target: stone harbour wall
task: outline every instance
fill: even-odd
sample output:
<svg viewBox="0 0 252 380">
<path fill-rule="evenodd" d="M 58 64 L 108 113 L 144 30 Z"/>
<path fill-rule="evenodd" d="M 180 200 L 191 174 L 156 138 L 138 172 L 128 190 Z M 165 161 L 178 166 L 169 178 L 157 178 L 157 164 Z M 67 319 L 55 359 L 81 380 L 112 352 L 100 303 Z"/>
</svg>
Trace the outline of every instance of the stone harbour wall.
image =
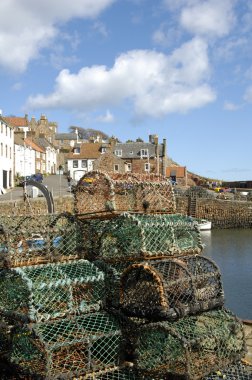
<svg viewBox="0 0 252 380">
<path fill-rule="evenodd" d="M 235 201 L 215 199 L 197 198 L 195 206 L 195 217 L 200 218 L 204 218 L 212 221 L 212 228 L 252 228 L 252 201 Z M 30 200 L 28 204 L 22 200 L 10 201 L 0 201 L 0 215 L 13 215 L 36 214 L 42 214 L 46 213 L 46 204 L 44 198 L 35 198 Z M 74 212 L 74 197 L 69 195 L 70 196 L 58 197 L 54 198 L 55 213 L 67 212 L 72 213 Z M 183 196 L 176 196 L 176 212 L 185 215 L 190 215 L 190 198 Z"/>
<path fill-rule="evenodd" d="M 212 221 L 212 228 L 252 228 L 252 201 L 239 201 L 225 200 L 215 199 L 197 198 L 195 205 L 195 212 L 193 216 L 197 218 L 203 218 Z M 176 201 L 177 213 L 180 213 L 184 215 L 190 215 L 190 197 L 176 197 Z"/>
<path fill-rule="evenodd" d="M 29 200 L 29 202 L 24 202 L 21 198 L 20 200 L 4 201 L 0 201 L 0 215 L 12 215 L 41 214 L 45 214 L 47 210 L 47 205 L 44 197 L 40 197 L 38 198 L 34 198 Z M 62 197 L 58 197 L 54 198 L 55 213 L 59 213 L 66 212 L 73 213 L 74 207 L 74 198 L 71 196 L 66 196 Z"/>
</svg>

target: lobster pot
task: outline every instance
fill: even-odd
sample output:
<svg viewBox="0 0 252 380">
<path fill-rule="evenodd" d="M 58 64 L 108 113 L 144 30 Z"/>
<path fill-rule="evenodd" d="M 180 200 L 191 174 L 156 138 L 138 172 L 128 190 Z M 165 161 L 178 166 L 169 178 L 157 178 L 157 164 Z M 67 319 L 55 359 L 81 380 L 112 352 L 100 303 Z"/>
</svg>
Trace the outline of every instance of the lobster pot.
<svg viewBox="0 0 252 380">
<path fill-rule="evenodd" d="M 8 320 L 4 318 L 5 317 L 1 315 L 0 318 L 0 359 L 1 359 L 10 353 L 10 335 L 11 327 L 8 322 L 10 322 Z"/>
<path fill-rule="evenodd" d="M 231 365 L 226 368 L 223 370 L 220 369 L 214 373 L 210 374 L 210 375 L 205 377 L 203 380 L 224 380 L 222 379 L 231 380 L 251 380 L 252 378 L 252 365 L 248 365 L 240 363 L 232 365 Z"/>
<path fill-rule="evenodd" d="M 179 215 L 149 215 L 125 213 L 106 221 L 100 221 L 94 220 L 90 221 L 86 220 L 83 225 L 85 230 L 83 234 L 85 237 L 85 241 L 89 241 L 89 246 L 87 254 L 89 260 L 100 259 L 110 262 L 128 261 L 133 259 L 137 260 L 148 259 L 159 257 L 171 257 L 196 254 L 201 253 L 203 246 L 201 240 L 200 233 L 197 227 L 188 217 Z M 179 229 L 179 234 L 176 230 Z"/>
<path fill-rule="evenodd" d="M 134 369 L 135 368 L 116 367 L 110 369 L 94 373 L 95 372 L 85 375 L 85 380 L 137 380 L 141 380 L 141 378 Z M 84 376 L 77 379 L 80 380 L 84 380 Z"/>
<path fill-rule="evenodd" d="M 9 217 L 5 216 L 0 216 L 0 267 L 16 267 L 20 266 L 59 261 L 63 261 L 80 258 L 82 257 L 83 238 L 80 228 L 80 223 L 73 215 L 65 214 L 53 214 L 25 216 L 13 216 Z"/>
<path fill-rule="evenodd" d="M 78 182 L 75 192 L 75 211 L 77 214 L 102 213 L 124 212 L 128 211 L 135 212 L 152 212 L 175 213 L 176 204 L 172 186 L 164 177 L 151 175 L 147 177 L 142 175 L 132 174 L 123 175 L 112 173 L 105 173 L 96 171 L 92 171 L 85 174 Z"/>
<path fill-rule="evenodd" d="M 64 319 L 31 325 L 30 327 L 16 328 L 12 336 L 12 350 L 9 360 L 11 364 L 15 364 L 21 373 L 30 374 L 47 378 L 71 378 L 78 375 L 83 375 L 113 367 L 118 366 L 119 362 L 121 341 L 121 332 L 117 320 L 113 317 L 106 313 L 95 313 L 68 319 Z"/>
<path fill-rule="evenodd" d="M 128 267 L 121 276 L 120 299 L 121 307 L 126 314 L 130 316 L 153 318 L 156 320 L 164 318 L 170 320 L 175 319 L 189 314 L 193 314 L 211 309 L 219 306 L 223 306 L 224 301 L 224 297 L 219 268 L 210 260 L 205 257 L 199 256 L 190 256 L 172 260 L 165 259 L 161 261 L 154 260 L 143 263 L 136 263 Z"/>
<path fill-rule="evenodd" d="M 152 376 L 158 378 L 165 375 L 179 376 L 183 379 L 199 379 L 220 368 L 224 368 L 229 365 L 239 360 L 243 357 L 245 350 L 243 327 L 241 322 L 231 313 L 223 309 L 219 309 L 202 313 L 202 315 L 186 317 L 175 322 L 159 322 L 138 327 L 132 328 L 132 345 L 134 348 L 134 362 L 143 375 Z"/>
<path fill-rule="evenodd" d="M 79 260 L 66 263 L 49 264 L 1 270 L 0 273 L 0 309 L 1 313 L 21 320 L 37 322 L 62 317 L 69 314 L 78 314 L 100 309 L 104 294 L 105 289 L 104 284 L 104 274 L 93 264 L 85 260 Z"/>
</svg>

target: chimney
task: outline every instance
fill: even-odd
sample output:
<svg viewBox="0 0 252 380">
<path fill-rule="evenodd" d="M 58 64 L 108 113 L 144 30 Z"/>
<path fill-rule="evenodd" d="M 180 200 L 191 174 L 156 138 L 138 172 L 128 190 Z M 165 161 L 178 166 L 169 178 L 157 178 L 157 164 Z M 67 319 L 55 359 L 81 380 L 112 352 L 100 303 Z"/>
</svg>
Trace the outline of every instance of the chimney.
<svg viewBox="0 0 252 380">
<path fill-rule="evenodd" d="M 163 139 L 163 171 L 162 173 L 165 178 L 166 174 L 166 168 L 167 158 L 167 154 L 166 150 L 167 148 L 166 139 Z"/>
<path fill-rule="evenodd" d="M 149 135 L 149 143 L 153 144 L 158 145 L 158 135 Z"/>
</svg>

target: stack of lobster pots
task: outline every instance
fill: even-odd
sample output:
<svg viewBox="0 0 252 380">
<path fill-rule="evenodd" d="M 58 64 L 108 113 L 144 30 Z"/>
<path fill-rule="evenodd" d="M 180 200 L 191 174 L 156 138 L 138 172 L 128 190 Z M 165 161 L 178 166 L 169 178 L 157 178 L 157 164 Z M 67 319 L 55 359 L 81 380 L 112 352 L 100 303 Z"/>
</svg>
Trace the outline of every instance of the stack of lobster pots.
<svg viewBox="0 0 252 380">
<path fill-rule="evenodd" d="M 192 218 L 176 214 L 174 197 L 172 187 L 166 180 L 154 178 L 145 179 L 120 177 L 97 172 L 92 172 L 85 175 L 78 184 L 75 195 L 77 213 L 82 225 L 83 237 L 85 244 L 85 257 L 96 265 L 105 275 L 106 297 L 104 306 L 108 312 L 116 316 L 120 320 L 123 338 L 123 346 L 121 354 L 121 371 L 127 364 L 137 379 L 217 379 L 216 374 L 229 373 L 229 367 L 237 376 L 233 379 L 243 379 L 238 375 L 251 373 L 251 367 L 245 367 L 240 364 L 246 350 L 242 323 L 232 312 L 224 308 L 224 297 L 220 271 L 215 263 L 204 256 L 200 233 Z M 93 213 L 91 203 L 101 207 Z M 114 378 L 120 378 L 117 372 Z M 90 203 L 89 196 L 94 200 Z"/>
<path fill-rule="evenodd" d="M 105 275 L 95 265 L 83 257 L 83 241 L 79 221 L 75 216 L 67 214 L 7 217 L 0 216 L 0 320 L 0 365 L 1 379 L 72 379 L 81 375 L 105 370 L 119 364 L 118 355 L 121 345 L 121 330 L 117 319 L 102 308 L 105 292 Z"/>
</svg>

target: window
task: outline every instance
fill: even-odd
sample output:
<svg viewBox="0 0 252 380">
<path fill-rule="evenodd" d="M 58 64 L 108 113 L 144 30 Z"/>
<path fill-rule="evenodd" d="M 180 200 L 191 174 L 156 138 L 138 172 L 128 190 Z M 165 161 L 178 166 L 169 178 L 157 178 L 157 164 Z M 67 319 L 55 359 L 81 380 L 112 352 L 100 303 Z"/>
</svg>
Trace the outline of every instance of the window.
<svg viewBox="0 0 252 380">
<path fill-rule="evenodd" d="M 132 164 L 131 163 L 127 163 L 126 166 L 126 170 L 127 172 L 131 172 L 132 170 Z"/>
<path fill-rule="evenodd" d="M 114 154 L 117 156 L 122 156 L 122 150 L 115 150 Z"/>
<path fill-rule="evenodd" d="M 129 154 L 132 155 L 133 155 L 133 151 L 130 151 Z"/>
<path fill-rule="evenodd" d="M 12 157 L 12 152 L 11 147 L 9 148 L 10 160 Z"/>
<path fill-rule="evenodd" d="M 101 149 L 101 153 L 105 153 L 106 151 L 106 147 L 102 147 Z"/>
<path fill-rule="evenodd" d="M 141 157 L 148 157 L 148 149 L 141 149 Z"/>
<path fill-rule="evenodd" d="M 36 151 L 36 158 L 40 158 L 40 152 Z"/>
<path fill-rule="evenodd" d="M 73 168 L 78 168 L 78 160 L 73 160 Z"/>
<path fill-rule="evenodd" d="M 1 156 L 3 156 L 3 143 L 1 143 Z"/>
<path fill-rule="evenodd" d="M 119 172 L 119 166 L 120 165 L 116 164 L 114 166 L 114 172 Z"/>
<path fill-rule="evenodd" d="M 5 154 L 7 158 L 8 156 L 8 147 L 9 146 L 5 145 Z"/>
<path fill-rule="evenodd" d="M 149 163 L 145 163 L 144 166 L 145 169 L 144 170 L 148 172 L 150 172 L 150 164 Z"/>
<path fill-rule="evenodd" d="M 76 147 L 75 149 L 74 147 L 74 152 L 72 153 L 76 154 L 80 154 L 80 147 Z"/>
<path fill-rule="evenodd" d="M 83 168 L 87 168 L 87 160 L 82 160 L 81 163 L 81 167 Z"/>
</svg>

